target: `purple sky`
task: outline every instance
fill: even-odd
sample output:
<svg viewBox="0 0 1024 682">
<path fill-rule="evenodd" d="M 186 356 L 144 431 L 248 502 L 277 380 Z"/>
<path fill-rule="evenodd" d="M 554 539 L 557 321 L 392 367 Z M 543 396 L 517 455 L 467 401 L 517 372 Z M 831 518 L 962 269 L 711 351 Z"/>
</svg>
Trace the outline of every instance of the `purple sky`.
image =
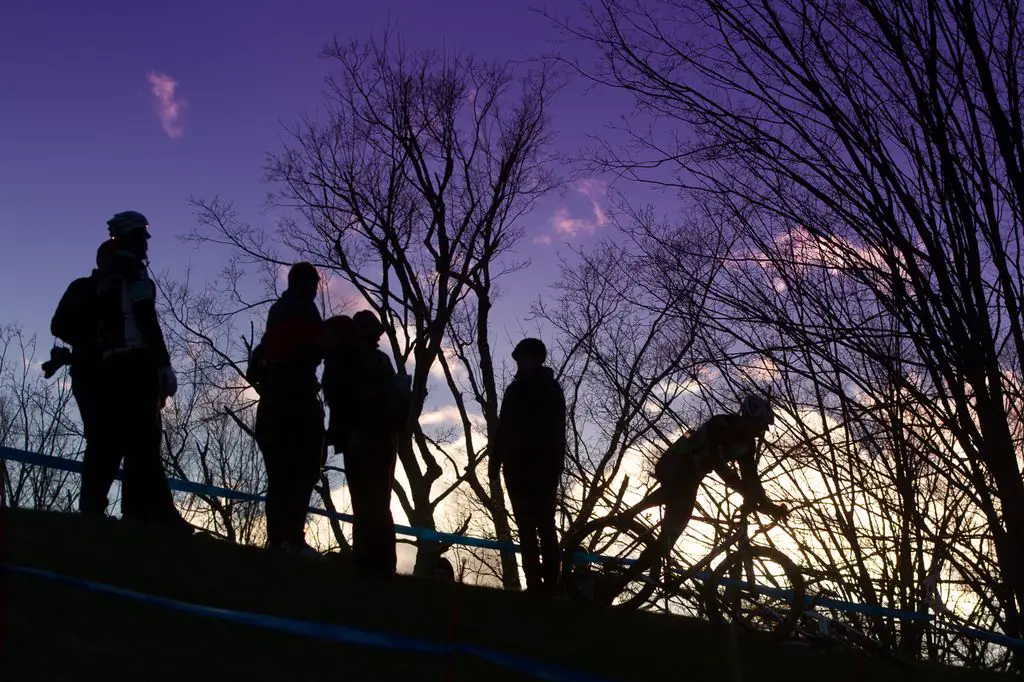
<svg viewBox="0 0 1024 682">
<path fill-rule="evenodd" d="M 264 153 L 278 149 L 282 121 L 290 122 L 320 102 L 327 64 L 316 55 L 331 37 L 366 39 L 393 23 L 410 47 L 459 48 L 489 59 L 510 60 L 585 48 L 556 44 L 560 37 L 544 18 L 529 9 L 545 4 L 471 0 L 379 0 L 370 3 L 294 0 L 240 10 L 241 3 L 182 1 L 170 5 L 120 0 L 92 3 L 60 0 L 46 3 L 9 3 L 0 13 L 0 83 L 4 89 L 0 118 L 0 228 L 2 323 L 18 321 L 47 347 L 49 317 L 69 280 L 89 272 L 98 242 L 105 237 L 105 221 L 117 210 L 144 211 L 152 225 L 151 258 L 154 270 L 175 275 L 191 264 L 198 279 L 215 275 L 221 254 L 181 243 L 175 238 L 193 225 L 187 198 L 218 195 L 234 202 L 245 220 L 258 224 L 267 186 L 261 182 Z M 519 248 L 535 262 L 531 269 L 504 284 L 509 294 L 499 307 L 495 336 L 518 335 L 518 318 L 526 312 L 528 302 L 554 281 L 558 237 L 550 245 L 536 241 L 552 234 L 554 219 L 577 229 L 599 221 L 592 198 L 601 206 L 600 185 L 590 182 L 545 202 L 524 224 L 528 235 Z M 586 92 L 577 81 L 558 100 L 553 110 L 558 150 L 573 153 L 628 104 L 620 93 Z M 564 239 L 581 246 L 600 236 L 600 227 Z M 549 3 L 561 13 L 578 9 L 573 1 Z"/>
</svg>

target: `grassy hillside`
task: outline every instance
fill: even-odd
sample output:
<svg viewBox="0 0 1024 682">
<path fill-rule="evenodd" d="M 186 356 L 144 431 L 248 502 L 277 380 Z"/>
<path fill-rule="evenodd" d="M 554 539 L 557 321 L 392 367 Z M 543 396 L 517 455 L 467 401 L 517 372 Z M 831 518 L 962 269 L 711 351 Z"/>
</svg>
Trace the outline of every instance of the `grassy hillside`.
<svg viewBox="0 0 1024 682">
<path fill-rule="evenodd" d="M 613 613 L 567 602 L 538 603 L 520 594 L 463 586 L 450 586 L 407 577 L 385 583 L 352 576 L 335 562 L 307 560 L 200 538 L 171 538 L 119 521 L 91 522 L 73 515 L 4 510 L 1 518 L 4 562 L 43 569 L 196 604 L 357 627 L 445 643 L 458 641 L 620 680 L 672 679 L 735 680 L 727 629 L 688 619 L 645 613 Z M 0 680 L 373 680 L 377 681 L 526 680 L 537 678 L 467 655 L 447 656 L 405 653 L 343 644 L 200 617 L 17 574 L 4 573 Z M 826 680 L 830 682 L 903 680 L 954 681 L 1004 678 L 949 669 L 900 670 L 851 652 L 825 653 L 794 645 L 777 645 L 758 637 L 742 637 L 738 647 L 743 682 L 766 680 Z"/>
</svg>

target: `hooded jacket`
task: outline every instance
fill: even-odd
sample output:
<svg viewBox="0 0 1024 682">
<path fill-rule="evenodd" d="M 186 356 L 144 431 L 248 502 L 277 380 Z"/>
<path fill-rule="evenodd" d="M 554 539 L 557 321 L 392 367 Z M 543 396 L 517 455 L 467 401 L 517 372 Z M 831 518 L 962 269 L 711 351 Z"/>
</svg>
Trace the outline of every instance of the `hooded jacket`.
<svg viewBox="0 0 1024 682">
<path fill-rule="evenodd" d="M 390 358 L 387 354 L 375 348 L 363 347 L 352 344 L 326 357 L 322 383 L 325 399 L 331 411 L 328 442 L 341 449 L 352 434 L 387 439 L 401 431 L 409 412 L 410 396 L 401 388 Z"/>
<path fill-rule="evenodd" d="M 506 476 L 557 477 L 563 472 L 566 449 L 566 408 L 564 394 L 551 368 L 543 366 L 532 372 L 517 374 L 505 391 L 499 417 L 498 425 L 490 455 L 490 472 L 495 475 L 498 468 L 504 464 Z"/>
</svg>

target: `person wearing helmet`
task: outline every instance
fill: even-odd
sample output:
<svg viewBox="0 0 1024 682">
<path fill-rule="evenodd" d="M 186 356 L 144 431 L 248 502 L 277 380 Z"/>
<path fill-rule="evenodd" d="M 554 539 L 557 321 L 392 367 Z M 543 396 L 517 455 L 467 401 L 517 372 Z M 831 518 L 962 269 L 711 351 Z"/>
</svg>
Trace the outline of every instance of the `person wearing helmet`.
<svg viewBox="0 0 1024 682">
<path fill-rule="evenodd" d="M 410 407 L 408 376 L 396 374 L 389 356 L 377 347 L 386 330 L 376 313 L 363 309 L 352 316 L 350 325 L 342 322 L 337 324 L 347 340 L 331 359 L 330 373 L 325 367 L 324 392 L 330 402 L 332 443 L 337 451 L 344 451 L 345 472 L 353 509 L 353 555 L 355 566 L 360 572 L 388 579 L 394 575 L 397 564 L 394 523 L 391 511 L 391 500 L 397 456 L 398 436 L 405 427 Z"/>
<path fill-rule="evenodd" d="M 100 364 L 102 428 L 114 469 L 123 461 L 122 512 L 125 518 L 161 524 L 190 534 L 193 529 L 177 512 L 160 456 L 162 426 L 160 412 L 167 399 L 176 393 L 177 383 L 156 311 L 156 286 L 147 273 L 149 226 L 146 216 L 134 211 L 126 211 L 117 214 L 107 222 L 113 253 L 99 266 L 96 295 L 98 342 L 102 360 Z M 107 470 L 94 489 L 83 480 L 88 496 L 98 503 L 107 493 Z"/>
<path fill-rule="evenodd" d="M 320 277 L 315 267 L 306 261 L 291 266 L 287 288 L 269 310 L 265 331 L 254 355 L 260 357 L 259 388 L 260 400 L 258 404 L 254 432 L 264 459 L 268 479 L 265 508 L 268 547 L 312 557 L 320 554 L 305 542 L 305 526 L 310 498 L 324 463 L 324 412 L 319 396 L 320 387 L 316 374 L 324 351 L 325 328 L 316 300 Z"/>
<path fill-rule="evenodd" d="M 500 490 L 499 473 L 503 467 L 506 486 L 519 533 L 523 567 L 529 593 L 543 597 L 556 595 L 560 564 L 556 525 L 557 494 L 566 456 L 566 408 L 564 394 L 551 368 L 544 366 L 547 352 L 542 340 L 527 337 L 517 344 L 511 355 L 517 364 L 517 372 L 504 394 L 494 439 L 490 446 L 488 470 L 492 488 Z"/>
<path fill-rule="evenodd" d="M 649 544 L 638 558 L 634 571 L 643 571 L 654 556 L 666 545 L 673 546 L 688 524 L 694 508 L 699 487 L 706 476 L 714 471 L 731 488 L 742 494 L 745 507 L 760 509 L 779 519 L 787 513 L 786 508 L 769 500 L 758 477 L 755 457 L 757 444 L 774 422 L 774 411 L 765 399 L 753 395 L 742 398 L 739 413 L 713 415 L 692 434 L 682 436 L 668 448 L 656 464 L 654 475 L 662 487 L 648 498 L 652 505 L 664 504 L 665 511 L 658 543 Z M 739 475 L 732 468 L 733 462 L 738 463 Z"/>
<path fill-rule="evenodd" d="M 103 517 L 108 503 L 107 494 L 116 474 L 117 462 L 112 460 L 109 449 L 102 445 L 102 426 L 100 418 L 100 383 L 99 376 L 101 356 L 98 343 L 97 289 L 100 270 L 108 267 L 116 250 L 113 240 L 108 239 L 101 244 L 96 253 L 96 266 L 89 276 L 78 278 L 71 282 L 60 301 L 51 322 L 51 331 L 54 336 L 70 346 L 70 351 L 55 347 L 51 354 L 51 359 L 42 365 L 45 377 L 50 378 L 65 364 L 70 365 L 69 374 L 72 392 L 79 410 L 85 442 L 79 509 L 83 514 Z"/>
</svg>

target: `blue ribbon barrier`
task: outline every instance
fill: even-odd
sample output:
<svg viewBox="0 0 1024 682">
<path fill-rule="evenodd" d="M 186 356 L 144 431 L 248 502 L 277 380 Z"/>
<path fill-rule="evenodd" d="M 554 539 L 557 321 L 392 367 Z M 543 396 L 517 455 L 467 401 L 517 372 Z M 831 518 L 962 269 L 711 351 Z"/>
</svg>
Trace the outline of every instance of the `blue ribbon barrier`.
<svg viewBox="0 0 1024 682">
<path fill-rule="evenodd" d="M 444 644 L 417 638 L 320 622 L 301 620 L 225 609 L 179 601 L 84 579 L 19 565 L 0 564 L 2 570 L 85 590 L 114 596 L 183 613 L 226 621 L 236 624 L 274 630 L 352 645 L 423 654 L 448 655 L 458 652 L 469 654 L 501 666 L 529 674 L 536 678 L 553 682 L 611 682 L 606 678 L 469 644 Z"/>
<path fill-rule="evenodd" d="M 825 597 L 805 597 L 806 607 L 819 606 L 844 612 L 914 621 L 933 621 L 934 615 L 885 608 L 879 605 L 848 602 Z M 395 524 L 395 532 L 422 540 L 503 551 L 519 552 L 519 547 L 511 543 Z M 0 459 L 76 473 L 81 473 L 82 463 L 76 460 L 46 455 L 0 446 Z M 251 502 L 265 502 L 264 496 L 185 480 L 170 478 L 169 483 L 172 490 L 210 497 L 216 497 Z M 998 633 L 981 631 L 954 625 L 954 630 L 966 635 L 1012 648 L 1024 648 L 1024 641 Z M 313 514 L 351 523 L 353 519 L 351 515 L 309 506 L 308 511 Z M 792 593 L 783 589 L 764 586 L 755 586 L 759 591 L 789 599 Z M 580 558 L 592 563 L 605 562 L 608 558 L 587 553 Z M 703 581 L 710 577 L 708 573 L 699 573 L 693 576 Z M 122 480 L 122 470 L 118 469 L 116 480 Z"/>
<path fill-rule="evenodd" d="M 422 540 L 463 545 L 495 550 L 519 552 L 518 546 L 512 543 L 448 533 L 396 524 L 395 532 Z M 0 446 L 0 459 L 35 466 L 81 474 L 82 463 L 76 460 L 24 451 Z M 170 488 L 175 491 L 189 493 L 207 497 L 217 497 L 239 501 L 260 503 L 265 502 L 265 496 L 174 478 L 168 478 Z M 350 523 L 354 520 L 352 515 L 309 506 L 309 513 Z M 123 481 L 123 469 L 119 468 L 115 476 L 116 480 Z"/>
</svg>

